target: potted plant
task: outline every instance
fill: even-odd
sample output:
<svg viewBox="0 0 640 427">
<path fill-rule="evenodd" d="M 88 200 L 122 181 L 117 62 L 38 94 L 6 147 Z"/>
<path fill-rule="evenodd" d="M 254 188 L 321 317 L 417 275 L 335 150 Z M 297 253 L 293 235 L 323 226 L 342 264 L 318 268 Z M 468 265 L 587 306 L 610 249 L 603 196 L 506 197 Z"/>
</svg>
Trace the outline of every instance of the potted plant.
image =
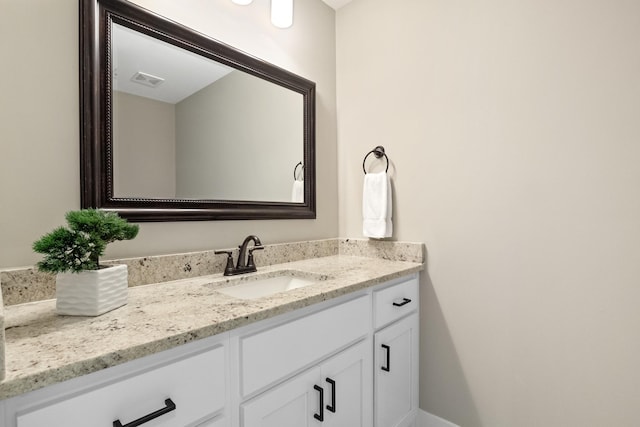
<svg viewBox="0 0 640 427">
<path fill-rule="evenodd" d="M 138 225 L 130 224 L 115 213 L 94 209 L 85 209 L 66 213 L 67 227 L 60 227 L 45 235 L 33 244 L 34 251 L 45 255 L 44 259 L 36 264 L 39 270 L 56 274 L 56 309 L 59 314 L 86 316 L 97 316 L 126 304 L 128 290 L 127 265 L 100 266 L 99 261 L 109 243 L 119 240 L 130 240 L 136 236 L 139 229 Z"/>
</svg>

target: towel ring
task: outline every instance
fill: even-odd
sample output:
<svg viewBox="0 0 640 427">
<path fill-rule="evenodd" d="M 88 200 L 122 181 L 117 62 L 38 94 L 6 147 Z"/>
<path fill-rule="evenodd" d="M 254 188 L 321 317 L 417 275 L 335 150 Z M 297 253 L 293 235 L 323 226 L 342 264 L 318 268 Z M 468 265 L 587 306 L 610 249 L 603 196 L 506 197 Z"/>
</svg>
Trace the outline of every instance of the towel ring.
<svg viewBox="0 0 640 427">
<path fill-rule="evenodd" d="M 302 167 L 302 171 L 304 171 L 304 165 L 300 160 L 299 164 L 298 162 L 294 168 L 293 177 L 294 175 L 294 181 L 297 180 L 296 174 L 297 172 L 298 167 L 300 166 Z"/>
<path fill-rule="evenodd" d="M 383 146 L 376 146 L 373 150 L 369 151 L 364 157 L 362 166 L 365 176 L 367 173 L 365 166 L 365 163 L 367 158 L 370 154 L 374 154 L 375 157 L 379 159 L 384 156 L 385 160 L 386 158 L 386 163 L 387 163 L 385 172 L 388 172 L 389 166 L 389 161 L 388 157 L 385 152 L 385 150 Z"/>
</svg>

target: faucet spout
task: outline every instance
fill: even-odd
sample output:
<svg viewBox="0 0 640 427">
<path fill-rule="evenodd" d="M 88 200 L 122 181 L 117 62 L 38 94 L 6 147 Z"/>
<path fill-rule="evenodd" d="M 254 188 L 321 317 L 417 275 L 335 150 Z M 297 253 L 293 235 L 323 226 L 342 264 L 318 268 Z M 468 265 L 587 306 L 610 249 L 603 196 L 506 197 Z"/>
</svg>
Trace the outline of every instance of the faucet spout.
<svg viewBox="0 0 640 427">
<path fill-rule="evenodd" d="M 245 263 L 245 261 L 247 258 L 247 248 L 249 247 L 249 243 L 253 242 L 253 249 L 249 249 L 249 256 L 252 256 L 251 252 L 252 252 L 256 249 L 262 249 L 262 243 L 258 237 L 259 236 L 247 236 L 239 247 L 241 252 L 238 255 L 238 263 L 236 266 L 236 271 L 246 267 L 250 267 L 252 263 L 252 259 Z"/>
</svg>

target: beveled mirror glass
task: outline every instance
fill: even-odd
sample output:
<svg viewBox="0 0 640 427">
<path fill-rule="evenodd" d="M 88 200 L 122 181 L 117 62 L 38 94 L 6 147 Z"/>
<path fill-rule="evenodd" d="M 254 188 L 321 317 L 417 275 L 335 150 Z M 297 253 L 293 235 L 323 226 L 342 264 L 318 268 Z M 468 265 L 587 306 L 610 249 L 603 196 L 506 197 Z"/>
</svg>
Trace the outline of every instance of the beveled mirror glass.
<svg viewBox="0 0 640 427">
<path fill-rule="evenodd" d="M 248 55 L 135 5 L 121 0 L 81 0 L 81 135 L 81 172 L 82 206 L 113 210 L 132 220 L 150 221 L 282 218 L 315 218 L 315 83 Z"/>
</svg>

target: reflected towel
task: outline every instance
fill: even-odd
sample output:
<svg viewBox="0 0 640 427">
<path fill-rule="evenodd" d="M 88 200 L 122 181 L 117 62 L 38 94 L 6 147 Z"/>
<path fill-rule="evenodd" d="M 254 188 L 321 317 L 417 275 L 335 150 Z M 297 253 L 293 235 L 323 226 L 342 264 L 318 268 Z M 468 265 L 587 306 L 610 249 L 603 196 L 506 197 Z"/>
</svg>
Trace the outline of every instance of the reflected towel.
<svg viewBox="0 0 640 427">
<path fill-rule="evenodd" d="M 304 181 L 302 180 L 294 180 L 292 189 L 291 198 L 291 202 L 294 203 L 304 203 Z"/>
<path fill-rule="evenodd" d="M 364 237 L 381 238 L 392 237 L 392 194 L 390 178 L 385 171 L 378 173 L 367 173 L 364 178 L 363 193 L 363 233 Z"/>
</svg>

